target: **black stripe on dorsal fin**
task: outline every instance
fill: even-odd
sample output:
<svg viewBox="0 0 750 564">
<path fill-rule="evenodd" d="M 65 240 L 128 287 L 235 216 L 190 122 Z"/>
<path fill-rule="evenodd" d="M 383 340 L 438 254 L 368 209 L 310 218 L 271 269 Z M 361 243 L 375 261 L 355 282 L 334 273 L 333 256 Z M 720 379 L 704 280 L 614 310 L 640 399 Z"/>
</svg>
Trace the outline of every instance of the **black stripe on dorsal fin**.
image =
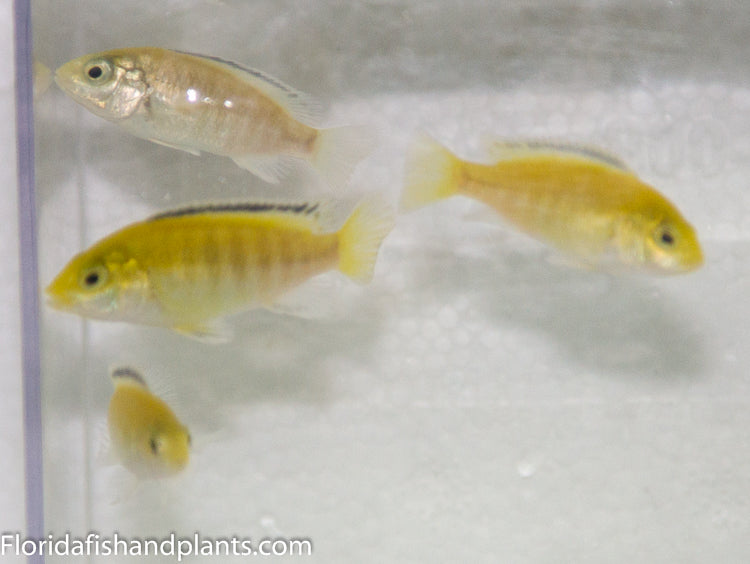
<svg viewBox="0 0 750 564">
<path fill-rule="evenodd" d="M 174 50 L 175 52 L 194 57 L 210 60 L 230 67 L 236 70 L 247 73 L 257 78 L 266 82 L 270 85 L 289 94 L 290 97 L 299 97 L 299 93 L 292 87 L 284 83 L 280 80 L 258 69 L 248 67 L 232 61 L 219 57 L 178 50 Z"/>
<path fill-rule="evenodd" d="M 251 203 L 247 202 L 229 202 L 227 203 L 205 204 L 197 204 L 162 212 L 150 217 L 148 221 L 194 215 L 209 214 L 232 213 L 278 213 L 312 217 L 318 212 L 320 204 L 316 203 L 266 202 Z"/>
<path fill-rule="evenodd" d="M 547 154 L 574 157 L 595 162 L 626 172 L 630 172 L 628 165 L 620 158 L 600 148 L 583 144 L 570 143 L 563 141 L 532 139 L 510 140 L 496 139 L 490 136 L 483 136 L 482 143 L 488 155 L 492 158 L 506 160 L 523 157 Z"/>
<path fill-rule="evenodd" d="M 307 94 L 288 85 L 263 71 L 245 66 L 222 58 L 175 50 L 174 52 L 208 61 L 235 74 L 241 78 L 284 108 L 296 119 L 315 128 L 320 120 L 321 110 L 319 102 Z"/>
<path fill-rule="evenodd" d="M 111 370 L 111 378 L 114 380 L 122 379 L 123 380 L 129 380 L 142 386 L 147 389 L 147 385 L 140 372 L 131 367 L 125 366 L 117 367 Z"/>
<path fill-rule="evenodd" d="M 524 143 L 530 150 L 541 151 L 550 150 L 591 159 L 621 170 L 628 170 L 628 166 L 622 159 L 599 148 L 583 144 L 572 144 L 559 141 L 551 141 L 531 140 Z"/>
</svg>

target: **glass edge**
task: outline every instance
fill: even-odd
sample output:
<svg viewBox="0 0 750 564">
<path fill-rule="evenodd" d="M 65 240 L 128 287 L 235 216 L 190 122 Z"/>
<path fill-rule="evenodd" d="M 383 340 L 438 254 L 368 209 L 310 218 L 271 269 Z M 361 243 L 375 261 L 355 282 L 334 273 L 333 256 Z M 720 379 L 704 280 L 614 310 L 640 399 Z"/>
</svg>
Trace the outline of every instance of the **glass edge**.
<svg viewBox="0 0 750 564">
<path fill-rule="evenodd" d="M 34 159 L 33 82 L 31 9 L 30 0 L 13 0 L 14 28 L 15 88 L 18 191 L 18 208 L 21 328 L 21 343 L 23 388 L 25 497 L 27 537 L 42 539 L 44 534 L 43 464 L 42 441 L 41 381 L 39 317 L 39 296 Z M 44 554 L 35 554 L 28 557 L 28 562 L 44 563 Z"/>
</svg>

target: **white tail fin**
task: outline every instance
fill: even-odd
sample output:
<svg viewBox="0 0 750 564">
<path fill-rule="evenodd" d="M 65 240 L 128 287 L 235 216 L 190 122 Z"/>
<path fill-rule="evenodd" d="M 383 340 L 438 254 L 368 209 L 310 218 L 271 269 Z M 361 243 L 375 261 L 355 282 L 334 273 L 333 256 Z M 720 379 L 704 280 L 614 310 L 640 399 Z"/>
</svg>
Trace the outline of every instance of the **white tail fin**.
<svg viewBox="0 0 750 564">
<path fill-rule="evenodd" d="M 379 248 L 383 240 L 393 227 L 395 222 L 395 213 L 392 207 L 379 198 L 366 199 L 358 205 L 339 231 L 339 270 L 355 281 L 362 284 L 368 283 L 372 278 Z"/>
<path fill-rule="evenodd" d="M 356 165 L 373 150 L 375 143 L 375 135 L 372 129 L 366 126 L 345 126 L 320 130 L 310 159 L 311 163 L 325 181 L 333 188 L 340 188 L 345 186 Z"/>
<path fill-rule="evenodd" d="M 438 200 L 449 197 L 457 193 L 458 187 L 458 175 L 460 171 L 462 161 L 448 150 L 426 134 L 421 134 L 411 147 L 407 160 L 405 174 L 405 182 L 400 205 L 402 210 L 407 211 L 415 209 Z"/>
</svg>

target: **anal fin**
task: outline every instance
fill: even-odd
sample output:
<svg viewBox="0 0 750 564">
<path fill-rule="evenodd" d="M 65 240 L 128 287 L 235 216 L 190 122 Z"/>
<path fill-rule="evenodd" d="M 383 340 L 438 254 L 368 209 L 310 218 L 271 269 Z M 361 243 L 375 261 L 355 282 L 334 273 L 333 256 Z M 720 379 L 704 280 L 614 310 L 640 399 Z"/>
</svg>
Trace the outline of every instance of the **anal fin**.
<svg viewBox="0 0 750 564">
<path fill-rule="evenodd" d="M 341 291 L 342 279 L 328 273 L 310 279 L 301 285 L 276 298 L 273 302 L 264 307 L 275 313 L 291 316 L 303 319 L 327 319 L 336 318 L 341 315 L 341 304 L 339 300 Z"/>
</svg>

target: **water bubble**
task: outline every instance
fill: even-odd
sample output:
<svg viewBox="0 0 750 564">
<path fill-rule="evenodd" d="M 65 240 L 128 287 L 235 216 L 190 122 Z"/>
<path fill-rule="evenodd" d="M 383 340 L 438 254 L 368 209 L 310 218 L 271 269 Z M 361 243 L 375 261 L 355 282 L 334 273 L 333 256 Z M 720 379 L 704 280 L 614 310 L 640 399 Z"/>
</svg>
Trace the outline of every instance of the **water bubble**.
<svg viewBox="0 0 750 564">
<path fill-rule="evenodd" d="M 517 469 L 518 473 L 521 478 L 529 478 L 535 475 L 537 471 L 537 466 L 534 462 L 527 460 L 522 460 L 517 465 Z"/>
</svg>

